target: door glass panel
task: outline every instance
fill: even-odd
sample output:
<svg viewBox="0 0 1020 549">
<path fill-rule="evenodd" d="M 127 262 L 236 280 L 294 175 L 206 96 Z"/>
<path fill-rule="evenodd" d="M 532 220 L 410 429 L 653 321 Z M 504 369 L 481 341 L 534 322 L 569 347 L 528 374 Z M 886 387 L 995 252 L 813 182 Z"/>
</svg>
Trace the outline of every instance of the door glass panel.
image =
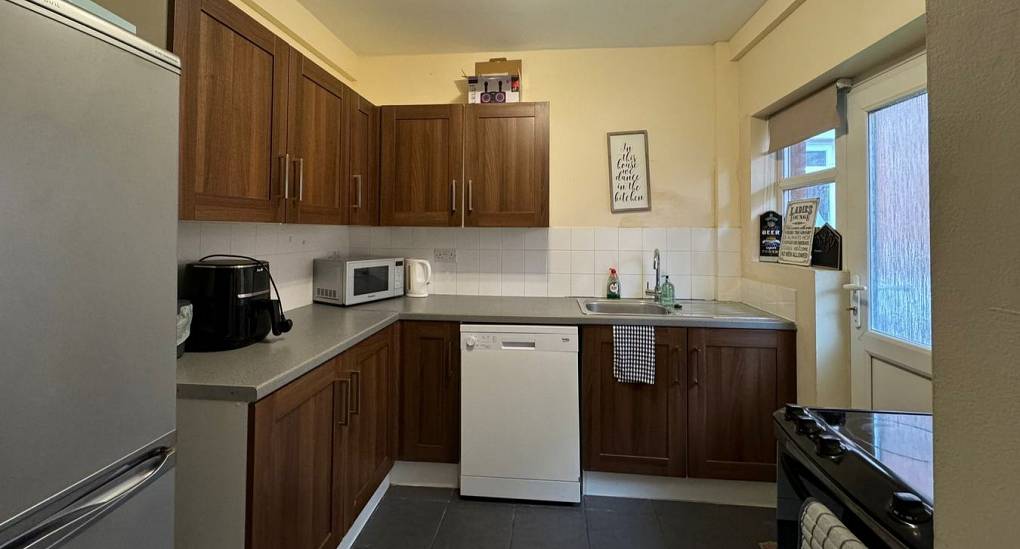
<svg viewBox="0 0 1020 549">
<path fill-rule="evenodd" d="M 931 346 L 931 298 L 929 208 L 928 121 L 927 94 L 920 94 L 868 114 L 870 188 L 870 262 L 870 326 L 873 331 L 925 347 Z"/>
</svg>

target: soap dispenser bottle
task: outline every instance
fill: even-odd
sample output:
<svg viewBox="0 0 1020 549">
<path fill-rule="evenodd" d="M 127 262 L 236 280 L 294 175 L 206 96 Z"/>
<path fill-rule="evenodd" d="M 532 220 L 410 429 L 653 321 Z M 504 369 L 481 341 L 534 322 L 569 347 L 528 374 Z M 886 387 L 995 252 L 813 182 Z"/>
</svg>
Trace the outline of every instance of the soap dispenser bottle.
<svg viewBox="0 0 1020 549">
<path fill-rule="evenodd" d="M 606 296 L 609 299 L 620 299 L 620 282 L 615 268 L 610 268 L 610 272 L 608 278 Z"/>
<path fill-rule="evenodd" d="M 661 284 L 660 291 L 660 304 L 666 307 L 673 307 L 675 302 L 675 289 L 673 284 L 669 280 L 669 276 L 665 275 L 665 281 Z"/>
</svg>

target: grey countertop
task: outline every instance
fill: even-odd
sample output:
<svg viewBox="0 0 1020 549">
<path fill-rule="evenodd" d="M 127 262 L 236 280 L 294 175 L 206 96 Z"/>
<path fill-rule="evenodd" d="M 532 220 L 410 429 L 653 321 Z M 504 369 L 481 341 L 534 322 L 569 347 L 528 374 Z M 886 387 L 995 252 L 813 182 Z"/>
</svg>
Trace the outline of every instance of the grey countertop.
<svg viewBox="0 0 1020 549">
<path fill-rule="evenodd" d="M 583 314 L 576 298 L 510 297 L 434 295 L 427 298 L 398 298 L 347 308 L 316 304 L 289 311 L 286 315 L 295 322 L 292 331 L 279 337 L 270 335 L 262 342 L 237 350 L 209 353 L 187 353 L 177 361 L 177 396 L 183 398 L 253 402 L 264 397 L 305 373 L 398 320 L 420 320 L 523 324 L 646 324 L 667 326 L 721 328 L 777 329 L 792 330 L 797 328 L 792 322 L 740 303 L 701 301 L 681 301 L 683 308 L 680 313 L 657 317 L 645 317 Z"/>
</svg>

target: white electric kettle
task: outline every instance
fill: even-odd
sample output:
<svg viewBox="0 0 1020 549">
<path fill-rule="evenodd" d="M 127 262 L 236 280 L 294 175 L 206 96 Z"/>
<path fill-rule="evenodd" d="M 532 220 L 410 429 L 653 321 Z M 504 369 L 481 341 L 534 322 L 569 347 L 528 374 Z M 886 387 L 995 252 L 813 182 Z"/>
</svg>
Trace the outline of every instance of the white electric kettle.
<svg viewBox="0 0 1020 549">
<path fill-rule="evenodd" d="M 406 295 L 409 297 L 428 297 L 428 286 L 431 282 L 432 276 L 432 270 L 429 262 L 421 259 L 407 259 L 406 262 L 407 277 L 407 291 Z"/>
</svg>

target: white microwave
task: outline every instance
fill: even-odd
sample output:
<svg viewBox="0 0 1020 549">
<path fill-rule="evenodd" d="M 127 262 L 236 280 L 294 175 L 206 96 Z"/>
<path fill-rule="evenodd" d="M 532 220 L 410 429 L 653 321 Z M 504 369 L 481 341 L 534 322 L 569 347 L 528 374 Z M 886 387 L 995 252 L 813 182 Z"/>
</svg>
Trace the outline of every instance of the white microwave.
<svg viewBox="0 0 1020 549">
<path fill-rule="evenodd" d="M 329 258 L 315 259 L 313 263 L 313 301 L 318 302 L 347 306 L 404 295 L 404 258 L 364 257 L 351 257 L 349 258 Z"/>
</svg>

